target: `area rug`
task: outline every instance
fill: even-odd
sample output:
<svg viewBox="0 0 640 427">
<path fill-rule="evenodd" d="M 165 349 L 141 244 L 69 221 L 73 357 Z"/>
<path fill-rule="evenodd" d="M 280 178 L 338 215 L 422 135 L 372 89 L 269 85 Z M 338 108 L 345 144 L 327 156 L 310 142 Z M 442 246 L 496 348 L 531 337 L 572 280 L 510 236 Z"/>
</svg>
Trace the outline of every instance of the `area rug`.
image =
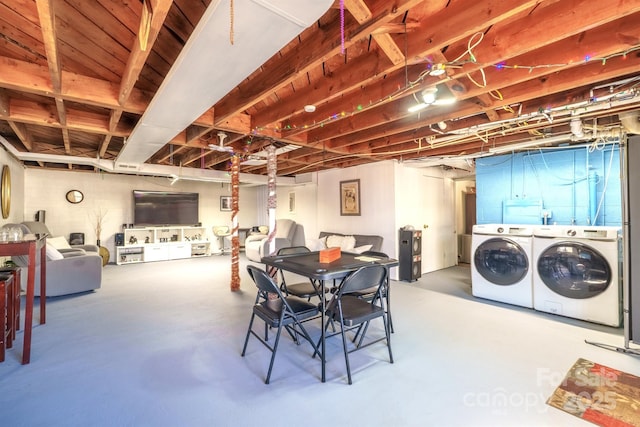
<svg viewBox="0 0 640 427">
<path fill-rule="evenodd" d="M 640 426 L 640 378 L 581 358 L 573 366 L 569 371 L 562 382 L 547 401 L 548 404 L 599 426 L 614 427 Z"/>
</svg>

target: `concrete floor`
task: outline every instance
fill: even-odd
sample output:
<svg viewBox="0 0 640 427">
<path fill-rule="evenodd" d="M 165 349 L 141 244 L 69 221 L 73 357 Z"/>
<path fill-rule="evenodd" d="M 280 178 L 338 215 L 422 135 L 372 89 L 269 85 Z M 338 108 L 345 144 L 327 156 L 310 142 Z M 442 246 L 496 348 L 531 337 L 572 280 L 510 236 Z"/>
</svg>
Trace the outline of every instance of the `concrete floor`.
<svg viewBox="0 0 640 427">
<path fill-rule="evenodd" d="M 282 340 L 269 386 L 263 383 L 270 353 L 256 340 L 250 341 L 246 357 L 239 357 L 256 290 L 245 271 L 246 259 L 241 257 L 242 292 L 230 292 L 230 256 L 215 256 L 197 259 L 105 267 L 103 287 L 95 293 L 48 299 L 47 324 L 34 327 L 31 365 L 20 366 L 22 331 L 0 368 L 0 425 L 13 426 L 330 426 L 582 426 L 591 424 L 544 404 L 571 366 L 580 357 L 640 376 L 639 358 L 587 344 L 585 340 L 623 346 L 623 329 L 610 328 L 471 297 L 469 265 L 465 264 L 425 275 L 417 282 L 392 282 L 392 303 L 395 331 L 392 342 L 395 364 L 390 364 L 383 343 L 352 355 L 353 386 L 347 385 L 340 338 L 328 340 L 327 383 L 321 383 L 319 359 L 311 359 L 310 345 L 295 346 L 288 337 Z M 311 335 L 319 335 L 319 325 L 311 323 Z"/>
</svg>

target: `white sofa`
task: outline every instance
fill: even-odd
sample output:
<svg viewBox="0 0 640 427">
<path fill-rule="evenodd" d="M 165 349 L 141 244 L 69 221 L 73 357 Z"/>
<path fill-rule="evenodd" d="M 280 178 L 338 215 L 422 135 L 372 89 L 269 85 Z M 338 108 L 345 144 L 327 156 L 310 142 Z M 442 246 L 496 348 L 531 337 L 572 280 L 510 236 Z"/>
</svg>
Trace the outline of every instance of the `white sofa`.
<svg viewBox="0 0 640 427">
<path fill-rule="evenodd" d="M 304 227 L 292 220 L 288 219 L 278 219 L 276 222 L 275 246 L 274 253 L 283 247 L 304 246 L 305 242 Z M 268 235 L 260 234 L 248 235 L 245 241 L 245 253 L 248 259 L 255 262 L 261 262 L 262 257 L 269 255 L 268 240 Z"/>
</svg>

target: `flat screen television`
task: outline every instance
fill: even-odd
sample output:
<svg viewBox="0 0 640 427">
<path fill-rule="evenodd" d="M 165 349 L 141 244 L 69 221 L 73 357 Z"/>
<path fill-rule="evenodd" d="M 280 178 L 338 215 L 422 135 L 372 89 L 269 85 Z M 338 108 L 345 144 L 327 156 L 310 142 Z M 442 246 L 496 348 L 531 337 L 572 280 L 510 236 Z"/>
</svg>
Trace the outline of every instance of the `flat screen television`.
<svg viewBox="0 0 640 427">
<path fill-rule="evenodd" d="M 133 190 L 134 218 L 134 224 L 137 226 L 165 226 L 174 225 L 189 226 L 196 225 L 199 221 L 199 193 Z"/>
</svg>

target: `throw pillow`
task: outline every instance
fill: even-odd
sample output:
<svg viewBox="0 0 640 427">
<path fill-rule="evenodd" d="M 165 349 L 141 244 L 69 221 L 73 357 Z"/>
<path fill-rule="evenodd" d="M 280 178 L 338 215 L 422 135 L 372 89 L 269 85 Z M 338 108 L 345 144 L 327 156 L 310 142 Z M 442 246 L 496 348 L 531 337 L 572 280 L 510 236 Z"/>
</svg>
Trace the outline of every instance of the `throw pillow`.
<svg viewBox="0 0 640 427">
<path fill-rule="evenodd" d="M 59 250 L 62 249 L 70 249 L 71 247 L 65 238 L 66 237 L 60 236 L 55 237 L 47 238 L 47 244 L 51 244 L 54 248 Z"/>
<path fill-rule="evenodd" d="M 53 246 L 47 242 L 46 247 L 46 254 L 47 260 L 57 260 L 62 259 L 64 258 L 62 254 Z"/>
<path fill-rule="evenodd" d="M 356 241 L 354 236 L 350 235 L 346 235 L 348 236 L 344 236 L 341 246 L 341 249 L 345 251 L 349 251 L 354 249 Z"/>
<path fill-rule="evenodd" d="M 364 245 L 357 247 L 355 247 L 352 251 L 359 254 L 363 253 L 363 252 L 371 250 L 372 246 L 371 244 L 369 245 Z"/>
<path fill-rule="evenodd" d="M 345 236 L 337 235 L 330 235 L 326 237 L 326 247 L 328 248 L 337 247 L 341 247 L 344 237 Z"/>
<path fill-rule="evenodd" d="M 324 238 L 314 239 L 306 239 L 305 244 L 307 248 L 311 251 L 318 251 L 323 250 L 327 248 L 326 243 L 326 237 L 322 237 Z"/>
<path fill-rule="evenodd" d="M 347 251 L 352 250 L 355 246 L 355 237 L 353 236 L 331 235 L 327 237 L 327 242 L 326 244 L 327 248 L 336 247 L 340 247 L 341 250 Z"/>
</svg>

